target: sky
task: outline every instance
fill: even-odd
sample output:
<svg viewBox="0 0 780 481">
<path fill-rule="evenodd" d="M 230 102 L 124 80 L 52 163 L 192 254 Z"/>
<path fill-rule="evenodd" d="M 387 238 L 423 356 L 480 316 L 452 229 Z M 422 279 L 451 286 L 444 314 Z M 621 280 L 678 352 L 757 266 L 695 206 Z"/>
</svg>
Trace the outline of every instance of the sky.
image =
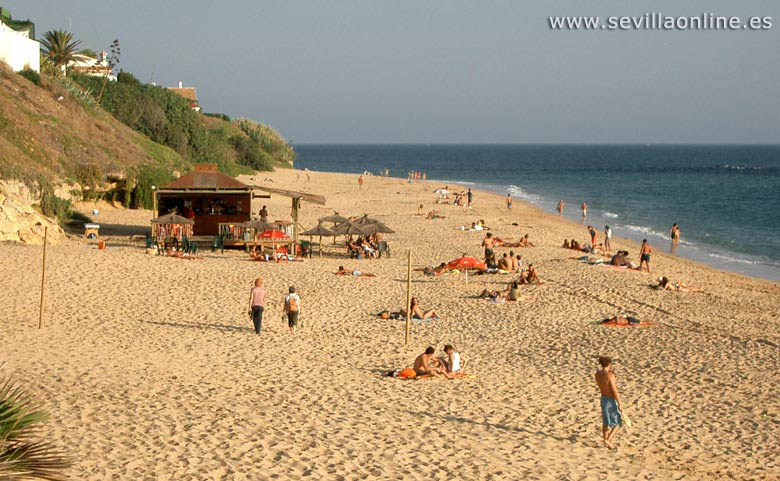
<svg viewBox="0 0 780 481">
<path fill-rule="evenodd" d="M 203 110 L 266 122 L 297 143 L 780 143 L 780 3 L 776 0 L 485 0 L 309 0 L 207 0 L 127 1 L 105 0 L 0 0 L 16 19 L 33 19 L 38 36 L 49 29 L 70 29 L 86 48 L 107 49 L 114 37 L 120 40 L 122 52 L 120 67 L 144 81 L 172 87 L 180 81 L 195 87 Z M 761 31 L 558 31 L 548 28 L 548 16 L 641 16 L 648 12 L 690 16 L 703 14 L 772 17 L 773 28 Z"/>
</svg>

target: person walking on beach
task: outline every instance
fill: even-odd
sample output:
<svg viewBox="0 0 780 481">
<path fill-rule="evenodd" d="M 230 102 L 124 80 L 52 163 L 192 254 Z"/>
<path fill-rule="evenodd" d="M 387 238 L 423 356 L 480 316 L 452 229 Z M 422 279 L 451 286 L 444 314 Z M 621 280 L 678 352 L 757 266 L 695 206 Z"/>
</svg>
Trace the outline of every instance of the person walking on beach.
<svg viewBox="0 0 780 481">
<path fill-rule="evenodd" d="M 248 313 L 253 322 L 255 331 L 258 336 L 261 332 L 261 331 L 265 297 L 265 291 L 262 285 L 262 279 L 259 277 L 255 279 L 254 286 L 250 291 L 249 304 Z"/>
<path fill-rule="evenodd" d="M 301 301 L 294 286 L 290 286 L 288 292 L 284 300 L 284 311 L 287 317 L 289 330 L 291 334 L 294 335 L 298 322 L 298 318 L 300 310 L 300 305 Z"/>
<path fill-rule="evenodd" d="M 471 189 L 468 189 L 467 196 L 467 207 L 470 208 L 472 207 L 473 195 Z"/>
<path fill-rule="evenodd" d="M 363 177 L 361 174 L 358 179 L 359 188 L 362 189 L 363 185 Z"/>
<path fill-rule="evenodd" d="M 581 206 L 581 210 L 583 222 L 584 222 L 587 217 L 587 209 L 588 207 L 586 203 L 584 201 Z"/>
<path fill-rule="evenodd" d="M 482 245 L 484 248 L 485 259 L 489 259 L 494 253 L 493 249 L 494 245 L 494 240 L 492 237 L 492 233 L 488 232 L 483 239 Z"/>
<path fill-rule="evenodd" d="M 561 216 L 564 209 L 565 203 L 563 200 L 560 200 L 558 204 L 556 209 L 558 213 L 559 216 Z"/>
<path fill-rule="evenodd" d="M 612 232 L 611 228 L 607 225 L 606 224 L 604 232 L 605 236 L 604 247 L 606 252 L 609 253 L 611 250 L 611 242 Z"/>
<path fill-rule="evenodd" d="M 510 210 L 512 209 L 512 199 L 510 194 L 508 194 L 506 200 L 507 209 Z"/>
<path fill-rule="evenodd" d="M 648 274 L 650 271 L 650 256 L 652 252 L 652 246 L 648 243 L 647 239 L 643 239 L 640 250 L 640 264 L 638 270 L 642 271 L 642 265 L 646 264 Z"/>
<path fill-rule="evenodd" d="M 600 402 L 601 406 L 603 443 L 605 447 L 612 449 L 613 447 L 610 440 L 622 423 L 622 407 L 616 384 L 616 378 L 612 370 L 612 360 L 608 357 L 601 356 L 598 361 L 602 368 L 595 373 L 595 380 L 601 394 Z"/>
</svg>

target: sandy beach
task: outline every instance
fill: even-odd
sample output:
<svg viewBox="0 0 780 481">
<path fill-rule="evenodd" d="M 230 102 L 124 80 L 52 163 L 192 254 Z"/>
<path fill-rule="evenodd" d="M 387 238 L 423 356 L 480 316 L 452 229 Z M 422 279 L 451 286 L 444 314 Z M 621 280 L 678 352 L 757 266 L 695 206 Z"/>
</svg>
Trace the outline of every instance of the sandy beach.
<svg viewBox="0 0 780 481">
<path fill-rule="evenodd" d="M 719 271 L 666 254 L 669 246 L 655 245 L 650 274 L 589 265 L 576 260 L 578 253 L 560 247 L 564 238 L 588 239 L 586 228 L 516 200 L 510 212 L 501 196 L 476 191 L 473 209 L 434 204 L 436 182 L 409 184 L 400 179 L 367 177 L 359 190 L 356 175 L 282 170 L 254 175 L 254 182 L 324 195 L 328 205 L 302 204 L 301 223 L 309 229 L 324 215 L 373 215 L 397 231 L 386 237 L 393 256 L 375 260 L 348 260 L 344 247 L 326 244 L 325 256 L 294 263 L 253 263 L 243 251 L 202 252 L 198 261 L 148 255 L 141 243 L 152 212 L 127 210 L 101 203 L 99 220 L 108 249 L 96 250 L 94 243 L 75 237 L 48 250 L 44 328 L 37 330 L 42 247 L 0 244 L 1 289 L 6 317 L 0 328 L 0 372 L 19 379 L 51 413 L 50 437 L 73 456 L 70 479 L 174 480 L 193 479 L 384 479 L 393 480 L 506 479 L 595 480 L 642 479 L 780 479 L 780 396 L 780 284 Z M 374 315 L 383 309 L 398 310 L 406 303 L 406 252 L 411 249 L 414 268 L 451 260 L 463 253 L 480 257 L 483 233 L 459 230 L 482 218 L 496 236 L 516 240 L 526 232 L 538 247 L 512 249 L 537 266 L 544 285 L 522 286 L 523 302 L 497 305 L 474 297 L 484 289 L 503 288 L 511 275 L 427 277 L 415 272 L 411 286 L 424 308 L 437 308 L 442 319 L 412 324 L 410 345 L 404 346 L 403 321 L 381 320 Z M 593 380 L 599 354 L 613 357 L 623 404 L 635 426 L 618 433 L 616 451 L 601 447 L 598 391 Z M 404 381 L 383 376 L 388 370 L 408 367 L 429 344 L 440 351 L 445 343 L 455 344 L 474 379 Z M 256 337 L 245 311 L 251 282 L 261 275 L 268 293 L 263 334 Z M 281 320 L 283 295 L 294 284 L 301 297 L 302 330 L 293 338 Z M 655 328 L 605 328 L 592 322 L 623 313 L 659 323 Z M 660 274 L 703 290 L 699 293 L 662 292 L 651 288 Z M 253 203 L 268 205 L 271 219 L 290 219 L 290 199 L 276 195 Z M 333 275 L 339 265 L 377 274 L 376 279 Z M 415 215 L 420 202 L 447 217 L 432 221 Z M 612 249 L 625 248 L 638 263 L 638 244 L 617 237 Z"/>
</svg>

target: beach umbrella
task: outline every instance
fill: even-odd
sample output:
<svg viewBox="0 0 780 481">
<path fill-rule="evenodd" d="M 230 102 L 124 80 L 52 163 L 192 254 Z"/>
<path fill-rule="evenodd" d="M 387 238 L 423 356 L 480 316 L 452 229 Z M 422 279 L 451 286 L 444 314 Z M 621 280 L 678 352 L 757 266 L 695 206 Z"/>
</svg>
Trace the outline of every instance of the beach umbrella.
<svg viewBox="0 0 780 481">
<path fill-rule="evenodd" d="M 448 263 L 448 267 L 452 269 L 465 270 L 473 269 L 484 270 L 487 268 L 484 262 L 478 259 L 473 257 L 464 256 L 453 260 Z"/>
<path fill-rule="evenodd" d="M 340 235 L 368 235 L 362 228 L 363 226 L 357 224 L 352 222 L 345 222 L 338 225 L 333 228 L 332 231 Z"/>
<path fill-rule="evenodd" d="M 319 256 L 322 257 L 322 236 L 337 236 L 338 234 L 327 228 L 322 225 L 322 221 L 314 228 L 306 231 L 301 234 L 310 236 L 310 242 L 313 236 L 319 236 Z"/>
<path fill-rule="evenodd" d="M 156 218 L 150 221 L 154 224 L 168 224 L 191 225 L 195 222 L 192 220 L 176 214 L 171 213 Z"/>
<path fill-rule="evenodd" d="M 317 219 L 321 222 L 330 222 L 336 224 L 344 223 L 349 221 L 349 219 L 339 215 L 338 212 L 334 212 L 334 214 L 329 216 L 324 217 Z"/>
<path fill-rule="evenodd" d="M 289 239 L 289 236 L 283 232 L 275 229 L 270 229 L 262 232 L 258 237 L 262 239 L 274 239 L 285 240 Z"/>
<path fill-rule="evenodd" d="M 451 192 L 448 190 L 443 188 L 439 188 L 433 191 L 436 193 L 442 195 L 447 195 Z"/>
<path fill-rule="evenodd" d="M 360 225 L 362 226 L 372 224 L 379 223 L 381 222 L 375 219 L 369 218 L 367 214 L 364 214 L 363 216 L 358 219 L 354 221 L 351 221 L 355 224 Z"/>
<path fill-rule="evenodd" d="M 361 227 L 363 231 L 367 234 L 383 233 L 392 234 L 396 232 L 390 228 L 386 225 L 380 222 L 370 224 L 362 225 Z"/>
</svg>

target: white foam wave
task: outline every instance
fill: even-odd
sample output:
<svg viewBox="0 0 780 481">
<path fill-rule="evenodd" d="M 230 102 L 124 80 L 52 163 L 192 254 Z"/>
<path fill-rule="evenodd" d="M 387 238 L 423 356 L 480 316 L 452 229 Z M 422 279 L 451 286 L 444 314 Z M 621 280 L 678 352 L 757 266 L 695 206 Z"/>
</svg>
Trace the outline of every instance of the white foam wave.
<svg viewBox="0 0 780 481">
<path fill-rule="evenodd" d="M 525 191 L 520 187 L 515 185 L 509 185 L 507 188 L 507 192 L 513 197 L 519 198 L 534 202 L 540 201 L 541 197 L 537 195 L 529 193 Z"/>
<path fill-rule="evenodd" d="M 638 226 L 627 224 L 627 225 L 620 226 L 626 229 L 644 234 L 649 235 L 660 237 L 667 240 L 672 240 L 662 233 L 653 230 L 647 227 L 642 226 Z"/>
<path fill-rule="evenodd" d="M 608 218 L 617 218 L 620 216 L 617 214 L 613 213 L 606 211 L 605 211 L 603 215 Z"/>
<path fill-rule="evenodd" d="M 709 253 L 708 256 L 714 258 L 729 262 L 754 265 L 757 264 L 762 264 L 759 262 L 751 261 L 746 259 L 738 258 L 719 254 L 713 253 Z"/>
</svg>

